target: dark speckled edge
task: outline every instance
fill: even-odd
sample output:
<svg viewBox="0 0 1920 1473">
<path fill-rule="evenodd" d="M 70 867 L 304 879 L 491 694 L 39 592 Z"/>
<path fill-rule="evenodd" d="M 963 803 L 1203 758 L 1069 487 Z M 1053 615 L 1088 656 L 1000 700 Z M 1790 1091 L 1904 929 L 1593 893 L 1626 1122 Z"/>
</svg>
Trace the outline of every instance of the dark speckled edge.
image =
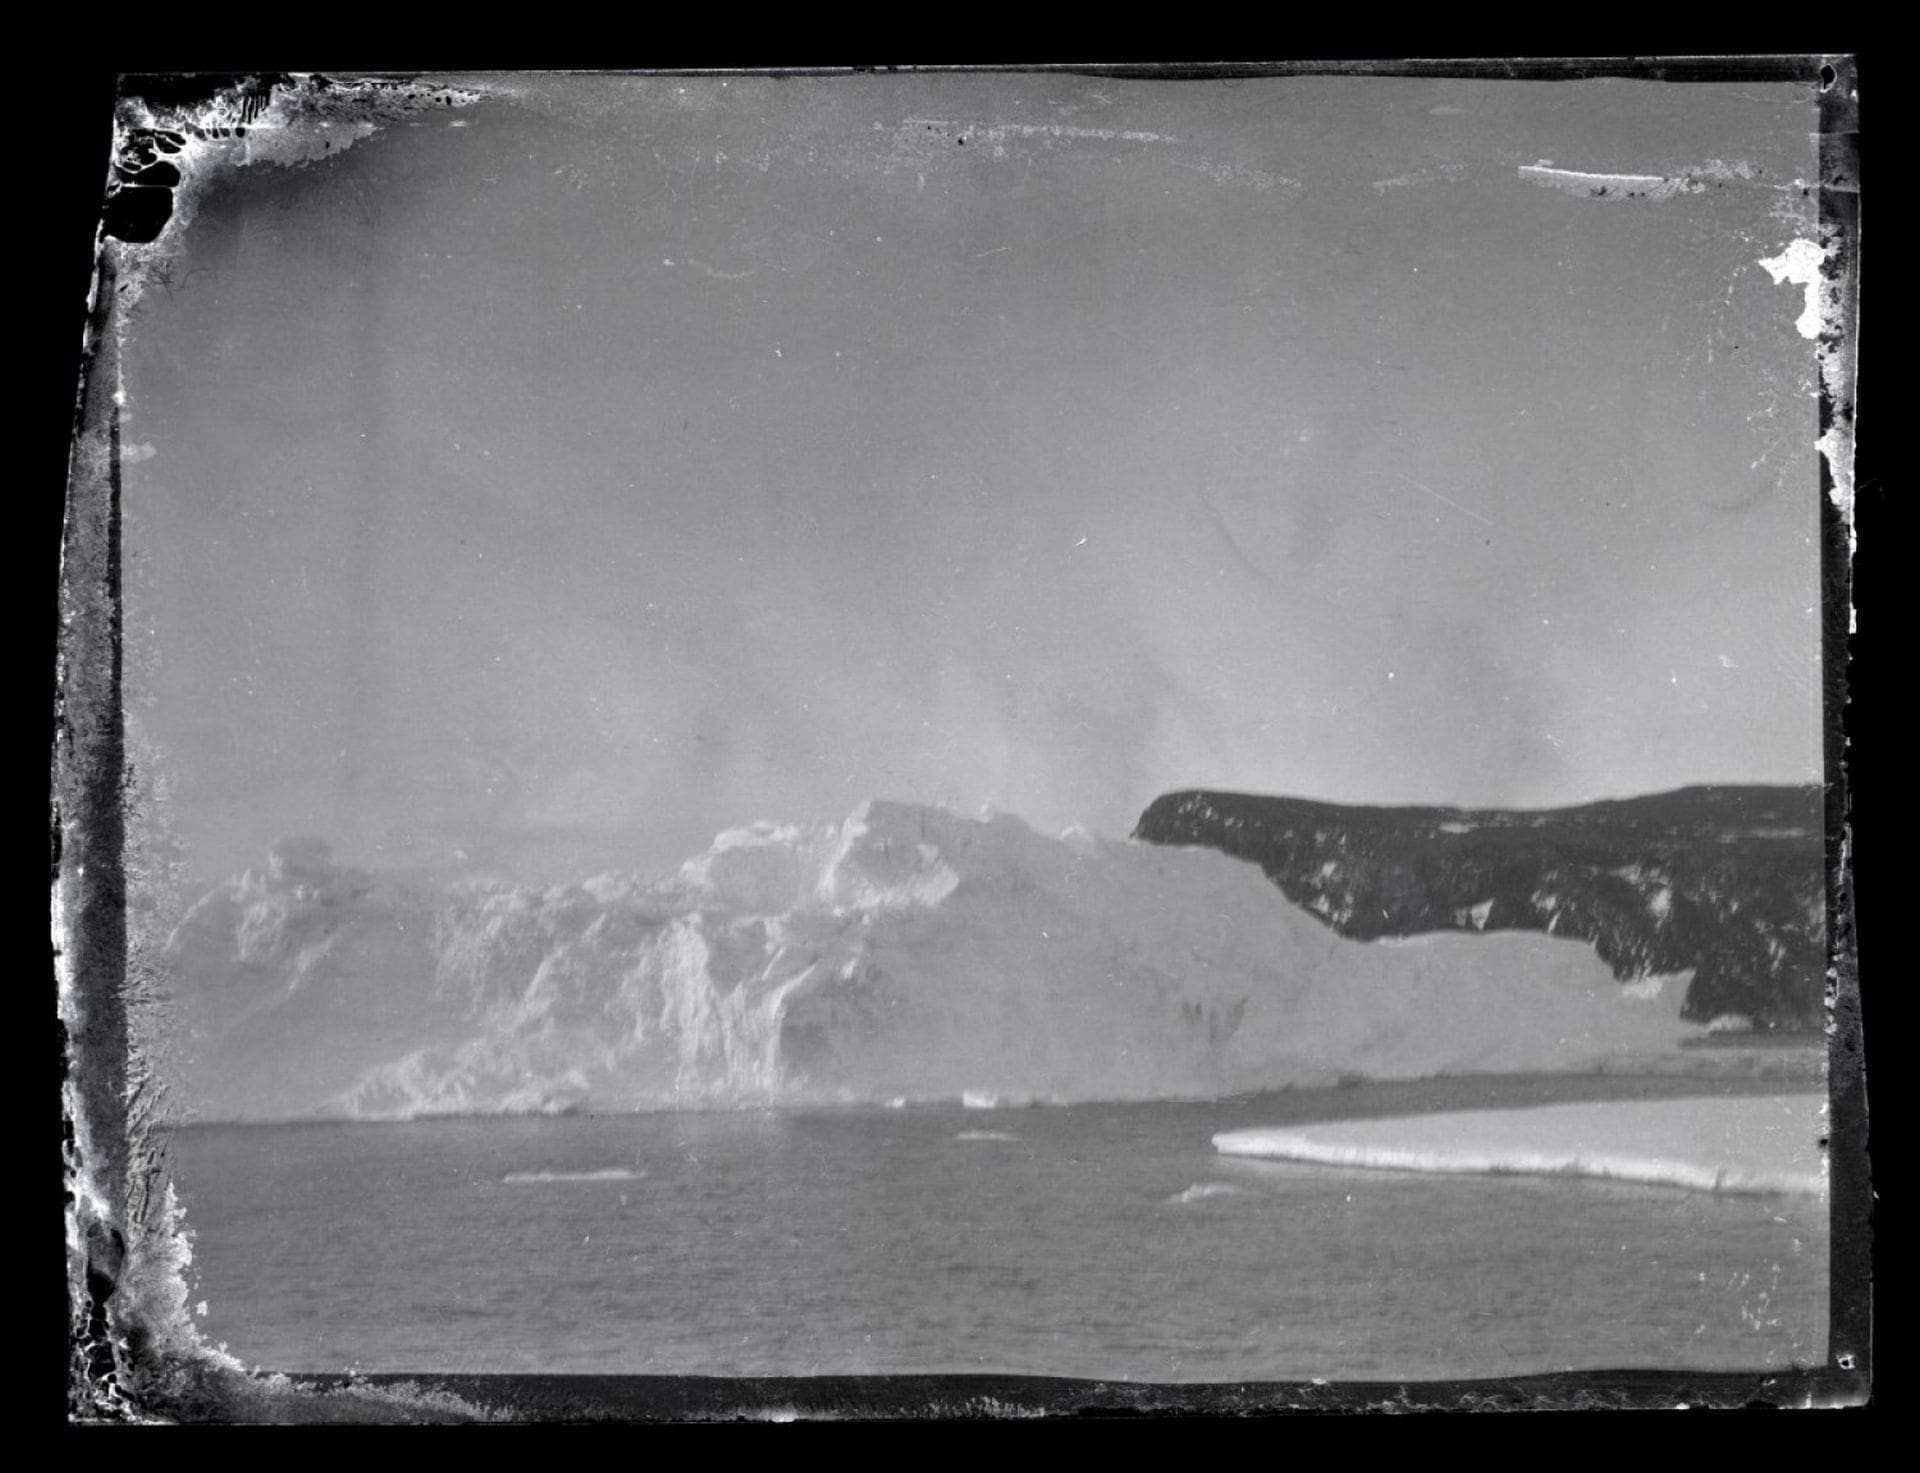
<svg viewBox="0 0 1920 1473">
<path fill-rule="evenodd" d="M 56 636 L 63 665 L 54 733 L 55 871 L 68 884 L 64 945 L 75 982 L 60 1041 L 66 1089 L 68 1216 L 81 1230 L 67 1270 L 69 1420 L 308 1421 L 530 1420 L 546 1421 L 775 1420 L 793 1417 L 986 1418 L 1027 1415 L 1148 1417 L 1241 1416 L 1268 1411 L 1464 1410 L 1862 1405 L 1870 1396 L 1871 1264 L 1863 1047 L 1850 856 L 1846 703 L 1851 564 L 1848 520 L 1822 495 L 1828 730 L 1828 822 L 1833 961 L 1832 1051 L 1834 1248 L 1830 1366 L 1792 1374 L 1584 1373 L 1470 1382 L 1164 1386 L 1010 1377 L 720 1379 L 607 1376 L 246 1376 L 183 1364 L 151 1382 L 143 1406 L 101 1394 L 119 1372 L 117 1350 L 103 1374 L 88 1356 L 89 1307 L 112 1297 L 127 1171 L 123 986 L 124 914 L 119 801 L 117 416 L 109 386 L 111 313 L 101 313 L 90 340 L 73 446 L 111 444 L 112 456 L 88 469 L 76 453 L 67 487 L 68 534 L 60 579 L 69 614 Z M 1823 421 L 1851 426 L 1858 246 L 1856 60 L 1847 57 L 1777 56 L 1581 62 L 1264 63 L 1150 68 L 1127 63 L 1059 69 L 1117 76 L 1238 77 L 1324 72 L 1558 79 L 1602 75 L 1709 82 L 1829 81 L 1821 103 L 1822 221 L 1842 248 L 1834 258 L 1848 311 L 1836 350 L 1846 360 L 1837 391 L 1823 395 Z M 87 167 L 88 139 L 98 134 L 97 71 L 81 66 L 66 88 L 74 147 L 51 156 Z M 110 1188 L 92 1207 L 70 1195 L 81 1176 Z M 102 307 L 112 302 L 108 257 L 95 251 Z M 89 184 L 79 207 L 100 219 L 99 188 Z"/>
</svg>

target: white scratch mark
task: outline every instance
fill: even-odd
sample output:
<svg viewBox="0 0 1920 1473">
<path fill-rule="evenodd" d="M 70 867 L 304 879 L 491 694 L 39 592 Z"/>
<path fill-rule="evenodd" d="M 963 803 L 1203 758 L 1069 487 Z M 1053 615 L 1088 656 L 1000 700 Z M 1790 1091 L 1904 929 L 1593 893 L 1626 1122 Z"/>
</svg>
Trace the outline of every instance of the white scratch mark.
<svg viewBox="0 0 1920 1473">
<path fill-rule="evenodd" d="M 1731 164 L 1716 159 L 1674 175 L 1574 170 L 1553 167 L 1550 160 L 1518 167 L 1521 180 L 1587 198 L 1630 199 L 1666 199 L 1681 195 L 1704 193 L 1711 186 L 1724 186 L 1736 180 L 1745 183 L 1756 183 L 1759 171 L 1745 161 Z M 1770 186 L 1782 190 L 1798 187 L 1796 183 Z"/>
<path fill-rule="evenodd" d="M 688 264 L 694 267 L 710 278 L 731 281 L 743 280 L 757 274 L 761 268 L 757 265 L 751 266 L 743 270 L 730 272 L 718 269 L 692 258 L 688 258 Z"/>
<path fill-rule="evenodd" d="M 1370 185 L 1377 194 L 1386 195 L 1390 190 L 1439 181 L 1456 182 L 1465 177 L 1467 172 L 1466 166 L 1461 164 L 1447 164 L 1434 169 L 1422 170 L 1388 179 L 1375 181 Z"/>
<path fill-rule="evenodd" d="M 1403 473 L 1395 472 L 1397 477 L 1448 506 L 1490 527 L 1497 526 L 1494 522 L 1480 513 L 1458 503 L 1440 493 L 1433 488 Z"/>
<path fill-rule="evenodd" d="M 1110 142 L 1170 143 L 1178 141 L 1174 136 L 1146 131 L 1094 128 L 1060 124 L 1043 125 L 996 122 L 990 125 L 975 123 L 962 124 L 947 120 L 906 118 L 903 126 L 945 131 L 956 131 L 966 138 L 978 137 L 1001 144 L 1009 137 L 1042 137 L 1095 140 Z"/>
<path fill-rule="evenodd" d="M 1170 161 L 1180 167 L 1195 170 L 1224 185 L 1246 185 L 1261 191 L 1271 190 L 1276 186 L 1284 186 L 1291 191 L 1303 188 L 1300 181 L 1240 163 L 1182 159 L 1176 158 Z"/>
</svg>

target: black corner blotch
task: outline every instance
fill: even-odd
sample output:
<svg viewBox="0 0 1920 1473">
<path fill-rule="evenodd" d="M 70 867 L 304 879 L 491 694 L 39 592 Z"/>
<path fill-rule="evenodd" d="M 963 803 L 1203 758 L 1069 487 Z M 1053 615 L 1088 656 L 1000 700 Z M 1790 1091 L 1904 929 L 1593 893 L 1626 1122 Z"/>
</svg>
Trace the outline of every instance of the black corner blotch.
<svg viewBox="0 0 1920 1473">
<path fill-rule="evenodd" d="M 103 228 L 108 236 L 130 244 L 146 244 L 155 241 L 163 231 L 173 212 L 173 189 L 140 185 L 127 185 L 113 191 L 107 198 L 103 214 Z"/>
</svg>

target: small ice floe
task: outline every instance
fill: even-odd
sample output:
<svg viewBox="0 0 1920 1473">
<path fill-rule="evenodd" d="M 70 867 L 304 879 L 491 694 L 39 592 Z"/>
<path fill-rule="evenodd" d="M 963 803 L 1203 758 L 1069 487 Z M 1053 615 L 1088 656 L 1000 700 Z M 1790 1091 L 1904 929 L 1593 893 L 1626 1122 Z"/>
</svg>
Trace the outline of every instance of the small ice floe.
<svg viewBox="0 0 1920 1473">
<path fill-rule="evenodd" d="M 971 1109 L 988 1110 L 998 1108 L 1001 1102 L 996 1094 L 983 1090 L 969 1089 L 962 1092 L 961 1103 L 964 1108 Z"/>
<path fill-rule="evenodd" d="M 646 1175 L 644 1171 L 627 1168 L 605 1168 L 591 1171 L 556 1171 L 546 1170 L 507 1173 L 501 1180 L 505 1184 L 519 1184 L 565 1182 L 628 1181 L 640 1179 Z"/>
<path fill-rule="evenodd" d="M 1186 1204 L 1210 1198 L 1244 1194 L 1244 1189 L 1232 1184 L 1219 1182 L 1195 1183 L 1168 1198 L 1169 1204 Z"/>
<path fill-rule="evenodd" d="M 1018 1141 L 1020 1137 L 1010 1132 L 983 1130 L 967 1130 L 956 1133 L 955 1141 L 970 1142 L 998 1141 L 1007 1142 Z"/>
</svg>

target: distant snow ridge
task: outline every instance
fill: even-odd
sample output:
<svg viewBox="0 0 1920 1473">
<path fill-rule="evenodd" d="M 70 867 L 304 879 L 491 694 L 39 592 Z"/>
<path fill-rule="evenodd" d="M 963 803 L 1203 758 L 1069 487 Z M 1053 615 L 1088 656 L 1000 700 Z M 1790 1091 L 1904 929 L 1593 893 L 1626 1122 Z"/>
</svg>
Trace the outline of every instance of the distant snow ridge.
<svg viewBox="0 0 1920 1473">
<path fill-rule="evenodd" d="M 1336 936 L 1276 892 L 1257 868 L 1214 851 L 1041 835 L 1010 815 L 973 819 L 935 808 L 873 801 L 838 823 L 763 825 L 728 831 L 664 882 L 614 875 L 544 890 L 472 882 L 437 890 L 347 869 L 311 843 L 279 846 L 272 865 L 223 885 L 192 910 L 169 945 L 187 1027 L 177 1093 L 209 1118 L 605 1110 L 780 1103 L 1188 1098 L 1363 1074 L 1398 1078 L 1461 1069 L 1552 1069 L 1672 1046 L 1687 1032 L 1669 1006 L 1628 999 L 1589 945 L 1529 934 L 1435 935 L 1390 949 Z"/>
</svg>

